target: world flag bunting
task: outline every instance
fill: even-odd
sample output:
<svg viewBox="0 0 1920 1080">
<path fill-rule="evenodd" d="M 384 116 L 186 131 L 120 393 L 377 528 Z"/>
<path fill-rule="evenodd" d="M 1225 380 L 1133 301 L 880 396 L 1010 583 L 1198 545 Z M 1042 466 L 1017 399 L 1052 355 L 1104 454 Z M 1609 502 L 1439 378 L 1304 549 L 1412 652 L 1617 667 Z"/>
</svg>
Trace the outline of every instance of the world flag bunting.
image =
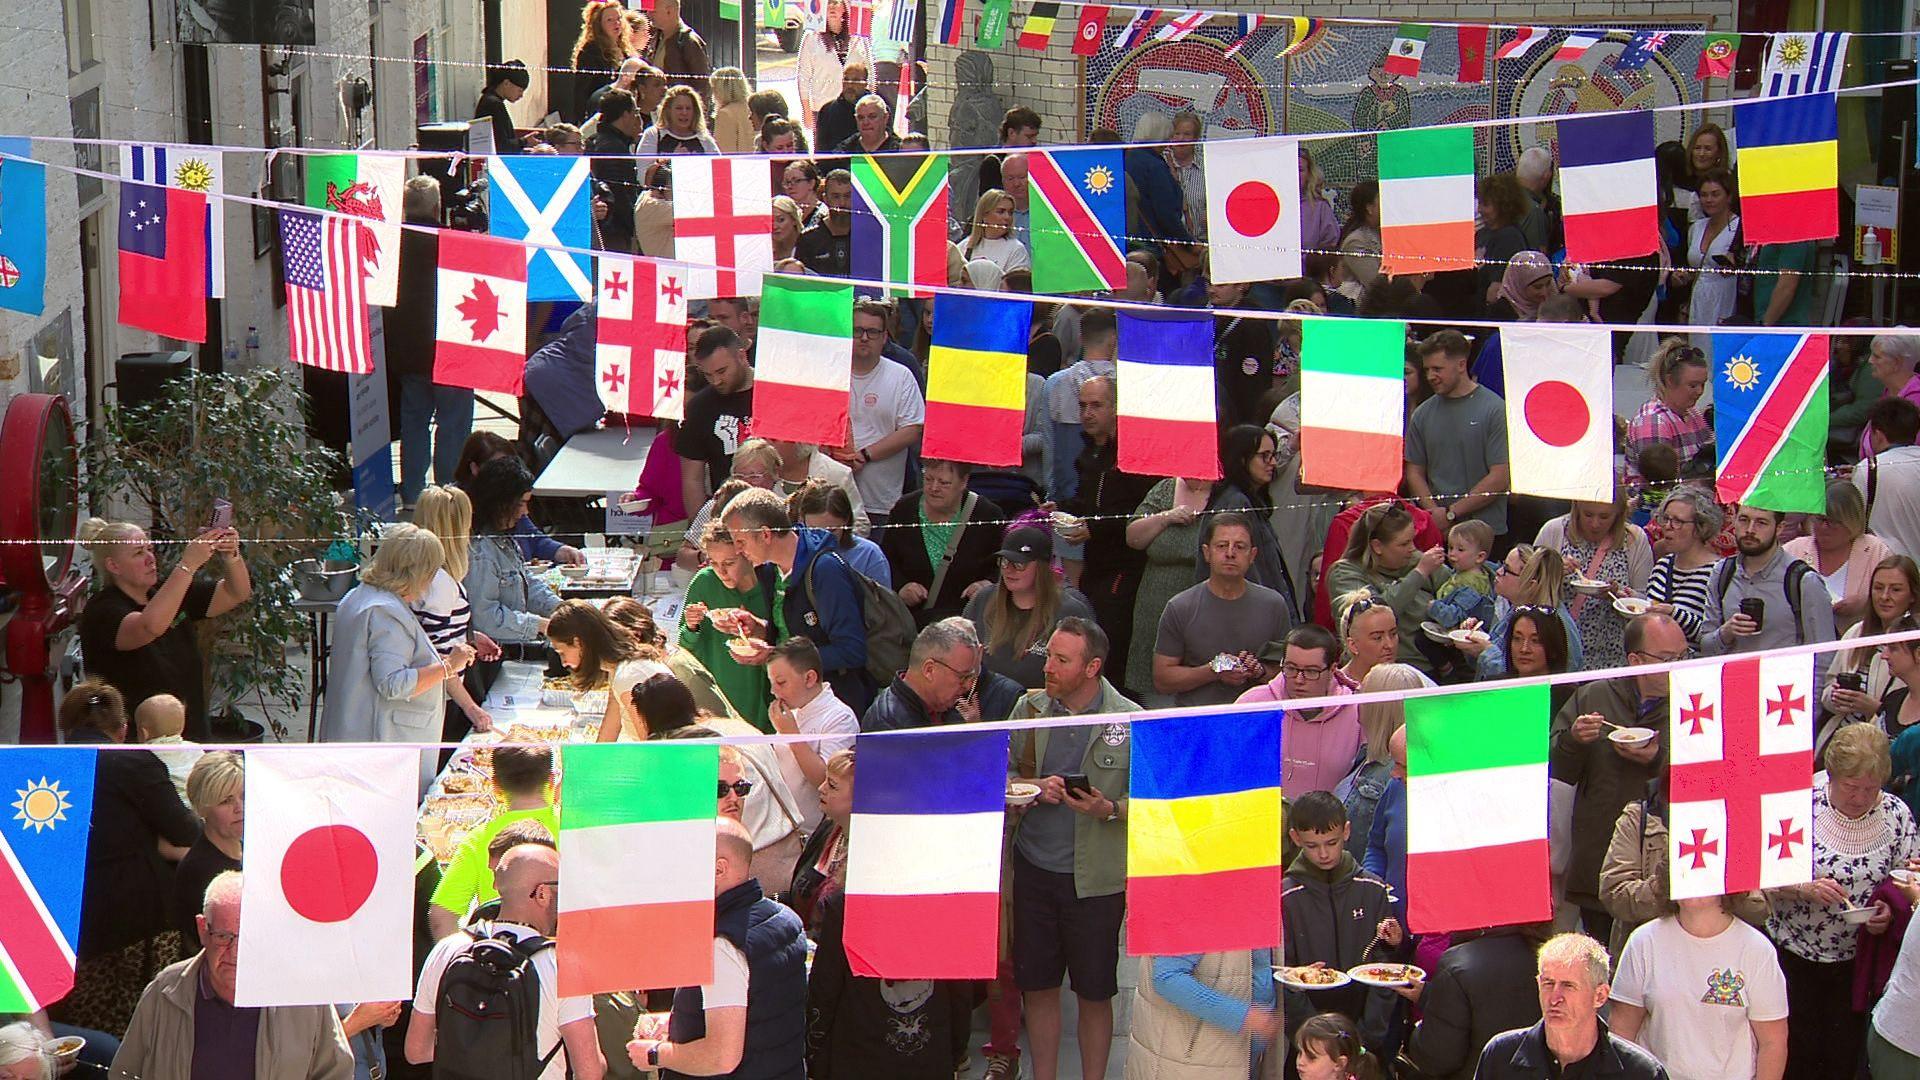
<svg viewBox="0 0 1920 1080">
<path fill-rule="evenodd" d="M 1613 501 L 1613 398 L 1611 333 L 1605 329 L 1537 323 L 1503 327 L 1501 337 L 1512 491 L 1553 499 L 1605 502 Z"/>
<path fill-rule="evenodd" d="M 403 195 L 407 162 L 404 157 L 346 153 L 313 155 L 306 158 L 306 206 L 366 219 L 368 226 L 359 232 L 362 265 L 368 277 L 366 288 L 368 304 L 393 307 L 397 302 Z"/>
<path fill-rule="evenodd" d="M 636 259 L 608 254 L 599 257 L 596 321 L 595 378 L 599 398 L 607 410 L 617 414 L 677 420 L 684 419 L 688 282 L 683 263 Z"/>
<path fill-rule="evenodd" d="M 1641 71 L 1667 42 L 1671 33 L 1667 31 L 1643 31 L 1634 33 L 1613 64 L 1615 71 Z"/>
<path fill-rule="evenodd" d="M 362 376 L 374 372 L 361 245 L 366 223 L 352 217 L 285 209 L 280 211 L 280 228 L 289 329 L 289 356 L 295 363 Z"/>
<path fill-rule="evenodd" d="M 1047 48 L 1058 18 L 1060 5 L 1056 0 L 1039 0 L 1033 6 L 1023 24 L 1017 43 L 1020 48 L 1029 50 L 1042 51 Z"/>
<path fill-rule="evenodd" d="M 1763 97 L 1773 97 L 1812 93 L 1829 93 L 1839 89 L 1843 81 L 1849 34 L 1844 32 L 1820 32 L 1816 33 L 1780 33 L 1773 35 L 1762 67 L 1761 84 Z"/>
<path fill-rule="evenodd" d="M 675 221 L 675 255 L 689 266 L 692 299 L 757 295 L 761 288 L 761 274 L 773 268 L 771 234 L 772 198 L 763 161 L 732 161 L 722 156 L 684 155 L 674 161 Z"/>
<path fill-rule="evenodd" d="M 713 980 L 715 820 L 719 757 L 717 745 L 635 744 L 568 745 L 561 751 L 565 791 L 559 812 L 560 879 L 557 944 L 558 994 L 567 997 L 628 990 L 702 985 Z"/>
<path fill-rule="evenodd" d="M 11 813 L 0 827 L 0 933 L 0 1009 L 13 1014 L 33 1013 L 65 997 L 73 987 L 98 751 L 88 747 L 17 747 L 0 757 L 0 797 L 9 792 Z"/>
<path fill-rule="evenodd" d="M 1281 57 L 1293 56 L 1305 51 L 1321 39 L 1323 27 L 1322 20 L 1316 18 L 1299 16 L 1282 16 L 1288 27 L 1288 36 L 1287 43 L 1277 55 Z"/>
<path fill-rule="evenodd" d="M 1098 54 L 1109 10 L 1105 5 L 1082 5 L 1076 25 L 1075 39 L 1071 51 L 1074 55 L 1093 56 Z"/>
<path fill-rule="evenodd" d="M 246 759 L 244 844 L 246 855 L 235 1003 L 243 1008 L 407 999 L 412 990 L 415 801 L 421 777 L 421 750 L 410 746 L 335 748 L 301 747 L 250 749 Z M 302 955 L 325 958 L 325 963 L 288 963 L 288 944 L 297 942 Z"/>
<path fill-rule="evenodd" d="M 1116 50 L 1125 51 L 1134 49 L 1148 41 L 1152 33 L 1164 17 L 1165 13 L 1155 9 L 1136 9 L 1118 35 L 1115 44 Z"/>
<path fill-rule="evenodd" d="M 975 34 L 975 46 L 984 49 L 998 49 L 1004 44 L 1011 8 L 1011 0 L 984 0 Z"/>
<path fill-rule="evenodd" d="M 1126 231 L 1125 178 L 1122 155 L 1118 150 L 1092 149 L 1028 153 L 1030 172 L 1030 229 L 1035 293 L 1074 292 L 1123 288 L 1126 276 L 1122 239 Z"/>
<path fill-rule="evenodd" d="M 1302 260 L 1297 141 L 1283 138 L 1258 138 L 1209 143 L 1206 150 L 1205 181 L 1212 280 L 1218 283 L 1254 282 L 1300 275 Z"/>
<path fill-rule="evenodd" d="M 756 355 L 752 430 L 757 437 L 829 446 L 843 446 L 848 440 L 850 417 L 853 286 L 809 277 L 770 274 L 765 277 Z"/>
<path fill-rule="evenodd" d="M 1655 115 L 1649 110 L 1559 120 L 1558 139 L 1567 259 L 1575 263 L 1602 262 L 1646 255 L 1656 250 L 1658 243 L 1657 187 L 1654 160 Z"/>
<path fill-rule="evenodd" d="M 1670 673 L 1669 895 L 1676 900 L 1800 884 L 1812 880 L 1814 733 L 1818 704 L 1814 696 L 1813 657 L 1800 654 L 1731 660 L 1719 665 L 1676 669 Z"/>
<path fill-rule="evenodd" d="M 938 287 L 947 284 L 948 159 L 946 155 L 889 155 L 884 156 L 858 155 L 850 161 L 854 195 L 851 242 L 851 275 L 859 279 Z M 912 290 L 892 290 L 895 295 L 906 295 Z"/>
<path fill-rule="evenodd" d="M 1462 84 L 1475 84 L 1483 82 L 1486 74 L 1486 52 L 1490 31 L 1489 27 L 1483 26 L 1461 26 L 1454 28 L 1459 59 L 1457 81 Z"/>
<path fill-rule="evenodd" d="M 1464 128 L 1423 128 L 1378 135 L 1381 259 L 1380 269 L 1388 275 L 1472 268 L 1475 264 L 1474 223 L 1475 219 L 1474 130 Z"/>
<path fill-rule="evenodd" d="M 223 155 L 221 151 L 203 146 L 148 144 L 137 143 L 120 146 L 119 174 L 123 179 L 151 185 L 183 188 L 208 197 L 207 230 L 207 296 L 221 299 L 226 296 L 224 211 L 226 203 L 220 197 L 224 191 Z"/>
<path fill-rule="evenodd" d="M 1155 34 L 1155 40 L 1168 42 L 1182 40 L 1204 25 L 1211 17 L 1211 13 L 1203 11 L 1185 11 L 1174 14 Z"/>
<path fill-rule="evenodd" d="M 1216 430 L 1216 395 L 1214 381 L 1213 317 L 1205 312 L 1195 315 L 1122 310 L 1117 313 L 1116 383 L 1118 424 L 1117 468 L 1133 474 L 1215 479 L 1220 475 Z"/>
<path fill-rule="evenodd" d="M 1529 51 L 1546 40 L 1548 35 L 1547 30 L 1543 27 L 1528 26 L 1516 28 L 1513 36 L 1498 48 L 1494 54 L 1496 61 L 1524 56 Z"/>
<path fill-rule="evenodd" d="M 1301 394 L 1301 437 L 1302 482 L 1318 486 L 1373 492 L 1391 492 L 1399 488 L 1403 467 L 1406 324 L 1387 320 L 1312 319 L 1303 323 Z"/>
<path fill-rule="evenodd" d="M 589 160 L 581 157 L 517 155 L 487 158 L 487 177 L 490 186 L 489 227 L 492 236 L 526 242 L 528 301 L 589 301 L 594 292 L 589 256 L 583 253 L 593 247 Z M 680 194 L 680 171 L 676 168 L 676 194 Z M 764 196 L 768 187 L 763 177 L 760 186 Z"/>
<path fill-rule="evenodd" d="M 207 336 L 206 216 L 208 212 L 206 196 L 188 189 L 122 182 L 119 189 L 118 272 L 120 289 L 118 319 L 121 324 L 185 341 L 204 342 Z"/>
<path fill-rule="evenodd" d="M 1577 30 L 1571 32 L 1564 38 L 1551 59 L 1561 62 L 1574 62 L 1583 58 L 1589 50 L 1605 36 L 1604 32 Z"/>
<path fill-rule="evenodd" d="M 1733 74 L 1739 48 L 1739 36 L 1735 34 L 1708 34 L 1703 42 L 1702 49 L 1695 73 L 1696 78 L 1704 79 L 1717 77 L 1726 78 Z"/>
<path fill-rule="evenodd" d="M 1828 365 L 1830 344 L 1826 335 L 1807 335 L 1715 333 L 1713 337 L 1715 436 L 1717 455 L 1717 493 L 1721 502 L 1786 512 L 1825 513 L 1824 453 L 1829 427 Z"/>
<path fill-rule="evenodd" d="M 1280 942 L 1283 819 L 1281 781 L 1283 713 L 1274 710 L 1223 714 L 1189 712 L 1130 725 L 1129 797 L 1127 839 L 1127 951 L 1131 956 L 1168 955 L 1270 947 Z"/>
<path fill-rule="evenodd" d="M 1268 16 L 1254 14 L 1250 15 L 1242 14 L 1234 17 L 1236 21 L 1235 34 L 1222 56 L 1229 58 L 1235 56 L 1252 40 L 1253 34 L 1263 26 Z"/>
<path fill-rule="evenodd" d="M 1747 243 L 1760 244 L 1830 239 L 1838 234 L 1838 126 L 1835 94 L 1823 93 L 1739 103 L 1734 108 L 1735 129 L 1740 151 L 1741 226 Z"/>
<path fill-rule="evenodd" d="M 46 189 L 46 167 L 32 160 L 31 141 L 23 138 L 0 138 L 0 154 L 10 155 L 0 159 L 0 308 L 32 315 L 42 314 L 44 307 L 47 254 Z"/>
<path fill-rule="evenodd" d="M 522 389 L 527 343 L 526 259 L 520 245 L 469 232 L 443 229 L 438 239 L 438 308 L 434 371 L 434 384 L 518 395 Z"/>
<path fill-rule="evenodd" d="M 1391 43 L 1383 64 L 1386 73 L 1406 77 L 1414 77 L 1419 74 L 1431 27 L 1421 24 L 1403 23 L 1399 27 Z"/>
<path fill-rule="evenodd" d="M 948 292 L 934 298 L 934 331 L 928 360 L 926 414 L 922 453 L 927 458 L 964 461 L 986 466 L 1017 466 L 1021 463 L 1027 386 L 1027 344 L 1032 318 L 1033 302 Z"/>
<path fill-rule="evenodd" d="M 998 967 L 1001 854 L 1009 741 L 1007 731 L 958 731 L 921 734 L 911 738 L 861 736 L 856 743 L 861 781 L 854 787 L 848 849 L 844 947 L 854 975 L 891 979 L 992 979 Z"/>
<path fill-rule="evenodd" d="M 966 0 L 940 0 L 937 28 L 937 39 L 939 43 L 950 46 L 961 46 L 966 44 L 964 35 L 967 10 Z"/>
<path fill-rule="evenodd" d="M 1552 917 L 1553 903 L 1548 846 L 1548 824 L 1550 687 L 1540 684 L 1473 693 L 1407 698 L 1407 851 L 1408 927 L 1419 934 L 1543 921 Z"/>
</svg>

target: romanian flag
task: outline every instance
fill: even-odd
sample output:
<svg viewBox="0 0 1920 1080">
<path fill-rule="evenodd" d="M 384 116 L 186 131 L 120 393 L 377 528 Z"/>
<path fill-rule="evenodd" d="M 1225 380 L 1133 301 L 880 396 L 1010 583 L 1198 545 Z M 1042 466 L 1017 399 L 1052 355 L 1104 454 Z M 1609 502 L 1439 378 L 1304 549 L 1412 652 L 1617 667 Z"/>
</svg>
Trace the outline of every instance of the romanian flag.
<svg viewBox="0 0 1920 1080">
<path fill-rule="evenodd" d="M 1041 51 L 1047 48 L 1057 20 L 1060 4 L 1054 0 L 1037 0 L 1024 22 L 1017 43 L 1020 48 Z"/>
<path fill-rule="evenodd" d="M 1275 946 L 1280 941 L 1282 860 L 1281 711 L 1181 714 L 1132 724 L 1128 828 L 1128 950 L 1131 955 L 1171 955 Z"/>
<path fill-rule="evenodd" d="M 1126 310 L 1119 311 L 1116 360 L 1118 429 L 1118 468 L 1133 474 L 1213 479 L 1220 475 L 1217 444 L 1213 325 L 1211 314 L 1166 314 Z"/>
<path fill-rule="evenodd" d="M 1826 93 L 1764 99 L 1735 106 L 1734 115 L 1740 151 L 1740 187 L 1743 228 L 1747 242 L 1757 244 L 1823 240 L 1838 235 L 1837 170 L 1837 120 L 1835 94 Z"/>
<path fill-rule="evenodd" d="M 1022 438 L 1026 405 L 1027 345 L 1033 302 L 954 293 L 939 295 L 934 302 L 934 330 L 929 362 L 923 455 L 930 458 L 961 461 L 988 466 L 1018 466 L 1022 459 Z"/>
</svg>

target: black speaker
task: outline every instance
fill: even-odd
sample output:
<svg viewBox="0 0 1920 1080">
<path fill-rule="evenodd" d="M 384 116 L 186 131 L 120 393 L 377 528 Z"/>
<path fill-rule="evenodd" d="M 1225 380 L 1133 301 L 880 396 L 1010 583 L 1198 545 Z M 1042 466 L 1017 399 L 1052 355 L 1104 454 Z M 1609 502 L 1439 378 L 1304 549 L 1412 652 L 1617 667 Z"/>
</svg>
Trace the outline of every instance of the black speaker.
<svg viewBox="0 0 1920 1080">
<path fill-rule="evenodd" d="M 1913 129 L 1916 107 L 1915 86 L 1908 82 L 1904 85 L 1888 86 L 1881 94 L 1878 104 L 1880 136 L 1876 160 L 1876 171 L 1881 183 L 1900 186 L 1912 163 L 1911 134 L 1906 156 L 1901 154 L 1902 134 Z M 1903 82 L 1914 79 L 1916 67 L 1914 59 L 1896 58 L 1884 62 L 1884 81 Z"/>
<path fill-rule="evenodd" d="M 192 353 L 184 350 L 161 352 L 140 352 L 121 354 L 115 365 L 115 385 L 119 404 L 123 407 L 143 404 L 161 399 L 168 383 L 183 376 L 191 367 Z"/>
</svg>

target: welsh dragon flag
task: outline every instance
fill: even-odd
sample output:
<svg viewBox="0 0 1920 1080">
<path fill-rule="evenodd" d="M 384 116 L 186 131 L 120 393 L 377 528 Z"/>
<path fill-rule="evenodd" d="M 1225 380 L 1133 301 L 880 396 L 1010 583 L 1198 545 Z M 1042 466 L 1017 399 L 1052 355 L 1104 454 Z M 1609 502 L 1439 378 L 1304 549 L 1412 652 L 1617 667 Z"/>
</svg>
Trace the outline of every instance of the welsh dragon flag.
<svg viewBox="0 0 1920 1080">
<path fill-rule="evenodd" d="M 367 218 L 373 223 L 361 233 L 363 273 L 367 276 L 367 303 L 391 307 L 397 303 L 397 280 L 406 162 L 404 158 L 350 153 L 314 155 L 306 158 L 306 206 Z"/>
</svg>

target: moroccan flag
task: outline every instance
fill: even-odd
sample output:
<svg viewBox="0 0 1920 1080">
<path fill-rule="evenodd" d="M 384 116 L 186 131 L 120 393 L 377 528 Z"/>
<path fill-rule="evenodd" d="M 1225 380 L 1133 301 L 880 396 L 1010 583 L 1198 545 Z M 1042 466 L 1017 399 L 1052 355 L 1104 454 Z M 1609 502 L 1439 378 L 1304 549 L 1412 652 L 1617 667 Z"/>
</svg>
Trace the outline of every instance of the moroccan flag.
<svg viewBox="0 0 1920 1080">
<path fill-rule="evenodd" d="M 1603 327 L 1528 323 L 1503 327 L 1500 332 L 1512 491 L 1546 498 L 1607 502 L 1613 499 L 1612 355 L 1611 332 Z"/>
<path fill-rule="evenodd" d="M 95 786 L 96 750 L 89 747 L 13 747 L 0 757 L 0 792 L 12 792 L 10 819 L 0 833 L 0 852 L 6 859 L 0 870 L 0 952 L 8 961 L 0 969 L 0 1011 L 17 1014 L 32 1013 L 65 997 L 73 987 L 85 867 Z"/>
<path fill-rule="evenodd" d="M 1800 884 L 1812 880 L 1812 789 L 1814 729 L 1817 711 L 1811 655 L 1735 658 L 1719 665 L 1678 669 L 1670 674 L 1669 895 L 1676 899 L 1719 895 Z"/>
<path fill-rule="evenodd" d="M 1118 312 L 1116 379 L 1118 426 L 1117 467 L 1126 472 L 1143 475 L 1216 479 L 1220 474 L 1216 429 L 1213 322 L 1211 313 L 1169 314 L 1124 309 Z"/>
<path fill-rule="evenodd" d="M 1548 846 L 1549 686 L 1541 685 L 1407 698 L 1407 876 L 1409 929 L 1424 933 L 1542 921 L 1553 915 Z"/>
<path fill-rule="evenodd" d="M 185 341 L 206 341 L 207 259 L 207 195 L 175 187 L 164 187 L 121 181 L 117 258 L 120 290 L 118 320 L 121 324 Z"/>
<path fill-rule="evenodd" d="M 1459 59 L 1457 82 L 1464 84 L 1476 84 L 1484 81 L 1486 69 L 1486 51 L 1491 28 L 1484 25 L 1473 26 L 1463 25 L 1455 28 Z"/>
<path fill-rule="evenodd" d="M 1061 293 L 1123 288 L 1126 272 L 1121 240 L 1126 231 L 1125 178 L 1122 155 L 1119 150 L 1090 149 L 1029 153 L 1031 250 L 1035 293 Z"/>
<path fill-rule="evenodd" d="M 1473 129 L 1440 127 L 1384 132 L 1377 136 L 1381 224 L 1381 270 L 1389 275 L 1472 268 L 1474 264 L 1474 223 L 1475 205 Z"/>
<path fill-rule="evenodd" d="M 1017 43 L 1020 48 L 1042 52 L 1047 48 L 1057 20 L 1060 6 L 1056 0 L 1040 0 L 1034 4 L 1023 25 Z"/>
<path fill-rule="evenodd" d="M 941 287 L 947 284 L 947 226 L 949 199 L 948 157 L 940 154 L 859 156 L 851 160 L 854 195 L 851 242 L 851 276 L 859 279 Z M 894 290 L 896 295 L 905 295 L 909 290 Z"/>
<path fill-rule="evenodd" d="M 1822 334 L 1802 335 L 1717 333 L 1713 335 L 1714 371 L 1715 441 L 1718 454 L 1717 493 L 1721 502 L 1786 512 L 1825 513 L 1824 449 L 1829 432 L 1828 337 Z"/>
<path fill-rule="evenodd" d="M 1026 354 L 1033 302 L 964 293 L 945 293 L 935 297 L 932 346 L 929 354 L 925 431 L 921 452 L 925 457 L 992 466 L 1017 466 L 1021 463 L 1026 397 Z"/>
<path fill-rule="evenodd" d="M 438 242 L 438 312 L 433 380 L 435 384 L 517 395 L 522 391 L 526 360 L 527 266 L 523 246 L 472 232 L 442 229 Z"/>
<path fill-rule="evenodd" d="M 398 269 L 406 159 L 401 157 L 345 153 L 306 156 L 306 205 L 369 219 L 370 225 L 360 233 L 368 304 L 393 307 L 397 302 Z"/>
<path fill-rule="evenodd" d="M 719 756 L 717 745 L 640 744 L 569 745 L 561 750 L 564 790 L 559 816 L 560 881 L 557 943 L 558 995 L 568 997 L 624 990 L 700 985 L 711 981 L 714 914 L 712 878 L 716 846 L 715 814 Z"/>
<path fill-rule="evenodd" d="M 1575 263 L 1602 262 L 1648 255 L 1657 249 L 1659 226 L 1654 158 L 1655 136 L 1654 113 L 1646 109 L 1616 114 L 1564 118 L 1558 122 L 1561 175 L 1567 258 Z"/>
<path fill-rule="evenodd" d="M 1834 93 L 1757 100 L 1735 105 L 1734 118 L 1740 153 L 1741 220 L 1746 242 L 1760 244 L 1829 239 L 1837 235 L 1839 222 L 1837 190 L 1837 114 Z"/>
<path fill-rule="evenodd" d="M 1109 11 L 1106 5 L 1082 5 L 1076 27 L 1075 41 L 1070 51 L 1075 55 L 1084 56 L 1098 55 Z"/>
<path fill-rule="evenodd" d="M 1313 485 L 1370 492 L 1391 492 L 1399 487 L 1403 464 L 1405 323 L 1391 321 L 1351 319 L 1309 319 L 1303 323 L 1301 406 L 1302 481 Z"/>
<path fill-rule="evenodd" d="M 1739 47 L 1739 34 L 1710 34 L 1705 37 L 1695 74 L 1697 78 L 1703 79 L 1717 77 L 1725 78 L 1732 77 Z"/>
<path fill-rule="evenodd" d="M 1270 947 L 1280 941 L 1282 860 L 1281 712 L 1183 713 L 1132 724 L 1127 841 L 1127 952 L 1132 955 L 1166 955 Z"/>
<path fill-rule="evenodd" d="M 1402 23 L 1398 29 L 1383 64 L 1384 70 L 1390 74 L 1413 77 L 1419 74 L 1431 27 L 1422 24 Z"/>
<path fill-rule="evenodd" d="M 753 432 L 758 437 L 832 446 L 845 445 L 849 434 L 853 286 L 809 277 L 771 274 L 764 277 L 753 401 Z"/>
</svg>

